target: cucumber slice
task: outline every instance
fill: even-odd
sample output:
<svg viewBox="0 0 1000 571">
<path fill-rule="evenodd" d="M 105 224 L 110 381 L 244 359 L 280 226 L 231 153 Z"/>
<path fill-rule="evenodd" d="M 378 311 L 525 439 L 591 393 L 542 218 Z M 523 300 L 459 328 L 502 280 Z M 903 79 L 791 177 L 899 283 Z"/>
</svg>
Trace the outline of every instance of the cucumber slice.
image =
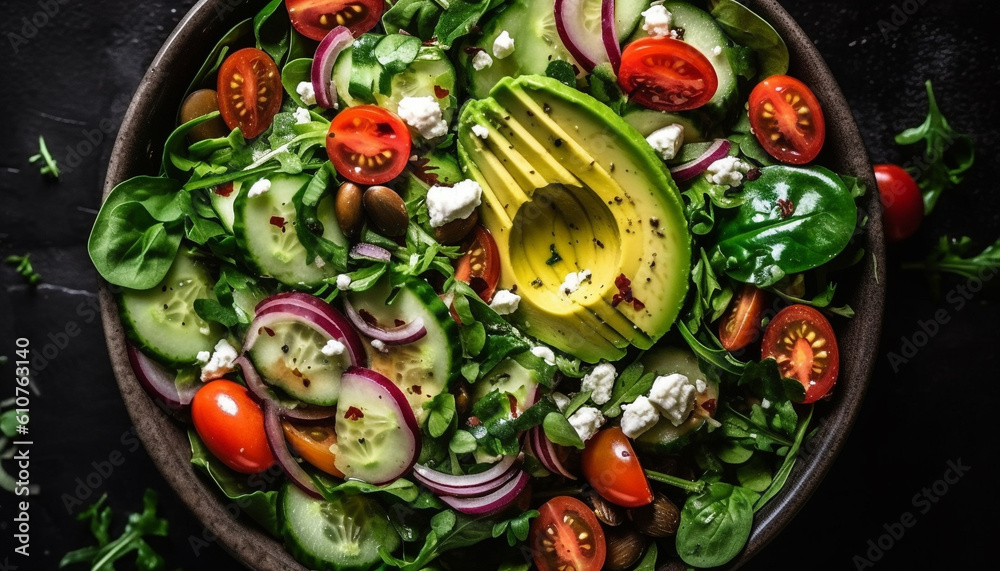
<svg viewBox="0 0 1000 571">
<path fill-rule="evenodd" d="M 162 282 L 149 290 L 123 289 L 120 299 L 121 316 L 126 334 L 139 349 L 166 365 L 177 368 L 196 364 L 198 352 L 210 351 L 226 332 L 222 326 L 202 320 L 194 310 L 194 302 L 198 299 L 216 299 L 213 290 L 214 282 L 209 274 L 208 269 L 195 260 L 194 256 L 182 248 Z"/>
<path fill-rule="evenodd" d="M 311 179 L 306 175 L 275 175 L 270 177 L 271 187 L 266 193 L 253 197 L 244 192 L 240 193 L 234 204 L 234 233 L 250 264 L 259 274 L 272 277 L 285 285 L 298 288 L 310 288 L 318 286 L 323 280 L 337 274 L 335 269 L 329 264 L 317 265 L 314 260 L 307 260 L 306 248 L 300 243 L 295 230 L 297 219 L 293 198 Z M 347 248 L 348 242 L 339 227 L 334 210 L 334 198 L 328 195 L 321 200 L 317 208 L 317 216 L 324 229 L 323 238 Z"/>
<path fill-rule="evenodd" d="M 235 202 L 240 193 L 242 186 L 242 181 L 234 181 L 232 184 L 232 190 L 227 194 L 219 194 L 217 189 L 209 189 L 210 204 L 218 216 L 222 225 L 229 233 L 233 232 L 234 219 L 235 217 L 234 210 Z"/>
<path fill-rule="evenodd" d="M 702 408 L 710 401 L 717 402 L 719 395 L 719 384 L 709 379 L 700 369 L 697 358 L 688 350 L 673 347 L 655 348 L 644 355 L 641 360 L 647 372 L 654 372 L 659 376 L 677 373 L 687 376 L 692 383 L 699 379 L 705 383 L 705 390 L 695 393 L 695 412 L 708 412 L 714 416 L 715 407 Z M 685 446 L 691 439 L 707 422 L 703 415 L 693 414 L 679 426 L 675 426 L 668 420 L 664 418 L 634 441 L 636 446 L 642 450 L 659 454 L 675 453 Z"/>
<path fill-rule="evenodd" d="M 310 569 L 342 571 L 361 571 L 374 568 L 381 560 L 377 550 L 383 546 L 390 552 L 400 547 L 401 539 L 381 505 L 372 498 L 362 495 L 339 494 L 334 500 L 318 500 L 311 497 L 288 481 L 280 490 L 277 500 L 278 524 L 287 549 L 301 562 Z"/>
<path fill-rule="evenodd" d="M 654 132 L 669 125 L 679 123 L 684 127 L 684 143 L 703 142 L 708 140 L 707 132 L 704 126 L 704 122 L 700 117 L 687 114 L 679 114 L 645 108 L 638 105 L 629 105 L 624 112 L 623 119 L 637 130 L 643 137 L 647 137 Z"/>
<path fill-rule="evenodd" d="M 377 371 L 355 367 L 348 370 L 342 377 L 341 396 L 336 418 L 336 431 L 338 439 L 334 466 L 348 477 L 379 485 L 391 482 L 407 473 L 416 462 L 420 449 L 420 430 L 403 392 Z"/>
<path fill-rule="evenodd" d="M 711 119 L 720 121 L 730 116 L 740 102 L 737 76 L 729 59 L 729 52 L 725 49 L 735 45 L 709 13 L 689 4 L 680 2 L 672 2 L 664 5 L 672 15 L 672 27 L 684 29 L 684 41 L 696 48 L 709 59 L 715 69 L 718 79 L 718 87 L 715 95 L 704 107 L 698 110 L 708 114 Z M 721 53 L 715 54 L 715 47 L 723 48 Z"/>
<path fill-rule="evenodd" d="M 646 10 L 649 6 L 649 0 L 616 0 L 615 5 L 615 25 L 617 38 L 621 41 L 630 36 L 638 26 L 642 18 L 642 12 Z"/>
<path fill-rule="evenodd" d="M 428 414 L 422 405 L 447 389 L 459 373 L 462 353 L 457 325 L 451 317 L 449 308 L 438 297 L 430 285 L 420 280 L 412 279 L 407 281 L 389 303 L 390 283 L 385 277 L 376 286 L 366 292 L 351 292 L 348 300 L 359 311 L 368 311 L 379 323 L 392 324 L 397 320 L 409 322 L 419 317 L 423 320 L 427 333 L 423 338 L 409 344 L 385 346 L 384 351 L 376 350 L 367 339 L 364 345 L 370 362 L 369 367 L 382 374 L 403 391 L 418 422 L 422 426 Z"/>
<path fill-rule="evenodd" d="M 518 414 L 526 410 L 534 403 L 541 377 L 538 372 L 525 367 L 512 358 L 507 358 L 491 370 L 489 374 L 474 384 L 472 396 L 475 402 L 480 400 L 494 390 L 512 395 L 516 400 Z"/>
</svg>

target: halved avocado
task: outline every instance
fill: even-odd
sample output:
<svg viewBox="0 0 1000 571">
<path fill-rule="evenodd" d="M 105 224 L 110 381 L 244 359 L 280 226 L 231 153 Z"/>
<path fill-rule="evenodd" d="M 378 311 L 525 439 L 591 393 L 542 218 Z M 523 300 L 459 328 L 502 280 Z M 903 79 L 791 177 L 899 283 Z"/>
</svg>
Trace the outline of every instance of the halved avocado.
<svg viewBox="0 0 1000 571">
<path fill-rule="evenodd" d="M 598 100 L 541 75 L 501 79 L 488 99 L 470 102 L 463 109 L 459 123 L 458 152 L 465 173 L 484 187 L 480 217 L 501 247 L 501 288 L 516 287 L 522 303 L 512 318 L 533 337 L 589 362 L 620 359 L 629 344 L 646 349 L 670 329 L 678 314 L 689 284 L 690 246 L 680 196 L 666 168 L 640 134 Z M 592 276 L 574 292 L 564 292 L 562 285 L 567 273 L 589 270 Z M 629 280 L 633 298 L 641 303 L 615 300 L 622 291 L 620 275 Z M 471 131 L 478 124 L 489 132 L 483 139 Z"/>
</svg>

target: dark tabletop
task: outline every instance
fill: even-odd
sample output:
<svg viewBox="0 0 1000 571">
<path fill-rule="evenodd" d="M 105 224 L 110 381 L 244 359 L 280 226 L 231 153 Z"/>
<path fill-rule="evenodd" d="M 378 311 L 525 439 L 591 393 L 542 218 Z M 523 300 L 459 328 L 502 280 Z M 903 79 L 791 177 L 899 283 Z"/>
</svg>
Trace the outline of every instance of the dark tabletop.
<svg viewBox="0 0 1000 571">
<path fill-rule="evenodd" d="M 992 517 L 1000 506 L 995 493 L 996 446 L 991 443 L 998 389 L 996 328 L 1000 315 L 996 284 L 948 278 L 935 298 L 921 273 L 900 270 L 901 262 L 921 259 L 942 234 L 970 236 L 982 247 L 1000 238 L 1000 194 L 996 187 L 1000 133 L 1000 46 L 993 37 L 1000 12 L 997 3 L 933 0 L 788 0 L 784 3 L 821 50 L 851 105 L 873 162 L 909 163 L 915 155 L 894 145 L 893 134 L 921 122 L 927 109 L 923 81 L 932 78 L 941 108 L 957 130 L 974 136 L 978 157 L 962 187 L 948 192 L 914 238 L 888 252 L 888 295 L 881 350 L 867 399 L 842 453 L 815 495 L 786 529 L 748 568 L 753 569 L 878 569 L 985 568 L 996 541 Z M 30 559 L 14 553 L 15 496 L 0 491 L 0 569 L 54 569 L 65 552 L 90 543 L 89 530 L 73 517 L 103 493 L 115 510 L 114 531 L 122 530 L 125 514 L 138 510 L 146 487 L 159 492 L 161 513 L 170 521 L 170 536 L 153 542 L 173 568 L 200 569 L 238 567 L 178 500 L 156 470 L 134 434 L 111 371 L 97 309 L 97 279 L 85 252 L 118 122 L 143 73 L 164 40 L 193 2 L 129 2 L 121 0 L 27 0 L 2 3 L 0 54 L 0 122 L 4 127 L 0 157 L 0 257 L 29 253 L 44 281 L 31 288 L 9 267 L 0 268 L 0 354 L 15 359 L 16 338 L 30 339 L 37 392 L 30 396 L 30 480 L 41 492 L 30 498 Z M 58 182 L 46 181 L 27 159 L 38 150 L 37 136 L 44 135 L 64 171 Z M 0 398 L 14 394 L 14 363 L 1 367 Z"/>
</svg>

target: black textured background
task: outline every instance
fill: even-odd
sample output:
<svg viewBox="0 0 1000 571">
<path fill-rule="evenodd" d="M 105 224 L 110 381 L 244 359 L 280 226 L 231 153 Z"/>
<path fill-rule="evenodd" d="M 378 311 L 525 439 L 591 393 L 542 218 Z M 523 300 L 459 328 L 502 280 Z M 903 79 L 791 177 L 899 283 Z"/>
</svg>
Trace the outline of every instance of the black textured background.
<svg viewBox="0 0 1000 571">
<path fill-rule="evenodd" d="M 1000 12 L 996 3 L 935 0 L 783 1 L 821 50 L 852 106 L 873 162 L 909 162 L 914 154 L 893 144 L 892 134 L 922 121 L 927 107 L 922 81 L 932 78 L 942 110 L 957 130 L 974 136 L 979 157 L 963 186 L 946 194 L 913 240 L 889 249 L 887 310 L 881 352 L 866 402 L 841 456 L 816 494 L 784 532 L 747 568 L 754 569 L 875 569 L 993 568 L 996 512 L 994 418 L 998 392 L 996 324 L 1000 315 L 996 285 L 953 279 L 944 281 L 941 297 L 933 297 L 922 274 L 900 270 L 900 263 L 921 258 L 942 234 L 969 235 L 982 247 L 1000 236 L 997 145 L 1000 141 L 997 96 L 1000 91 L 1000 49 L 994 35 Z M 85 251 L 116 129 L 132 93 L 159 46 L 193 2 L 129 2 L 121 0 L 5 0 L 0 7 L 0 256 L 30 253 L 44 283 L 29 289 L 9 267 L 0 268 L 0 355 L 13 356 L 15 338 L 30 338 L 36 357 L 38 394 L 31 402 L 31 482 L 41 486 L 41 495 L 31 498 L 31 557 L 13 554 L 13 496 L 0 491 L 0 569 L 54 569 L 65 551 L 90 543 L 89 532 L 73 516 L 102 493 L 116 509 L 115 531 L 124 526 L 123 515 L 139 508 L 145 487 L 159 491 L 162 513 L 171 523 L 170 537 L 154 541 L 172 568 L 199 569 L 239 567 L 219 546 L 191 540 L 212 539 L 164 483 L 134 436 L 110 369 L 97 311 L 96 278 Z M 37 135 L 44 135 L 65 173 L 58 182 L 46 181 L 27 160 L 37 150 Z M 903 353 L 904 339 L 923 345 L 907 361 L 894 367 L 886 355 Z M 13 395 L 13 364 L 0 368 L 0 398 Z M 949 462 L 969 468 L 949 485 Z M 910 513 L 913 528 L 893 526 Z M 916 499 L 927 490 L 935 501 Z"/>
</svg>

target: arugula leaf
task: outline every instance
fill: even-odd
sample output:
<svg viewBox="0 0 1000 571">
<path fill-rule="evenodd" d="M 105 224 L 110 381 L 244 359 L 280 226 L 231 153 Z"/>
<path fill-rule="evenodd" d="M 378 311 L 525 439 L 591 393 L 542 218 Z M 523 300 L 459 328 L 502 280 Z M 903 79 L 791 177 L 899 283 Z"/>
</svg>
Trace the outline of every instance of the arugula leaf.
<svg viewBox="0 0 1000 571">
<path fill-rule="evenodd" d="M 427 430 L 430 435 L 435 438 L 443 436 L 452 427 L 456 417 L 456 403 L 454 395 L 445 391 L 422 405 L 424 409 L 428 410 L 427 423 Z"/>
<path fill-rule="evenodd" d="M 638 391 L 634 387 L 639 381 L 644 371 L 644 365 L 637 359 L 623 369 L 614 382 L 609 400 L 602 408 L 602 414 L 606 417 L 613 417 L 619 415 L 621 410 L 621 405 L 625 403 L 630 394 Z"/>
<path fill-rule="evenodd" d="M 761 497 L 754 503 L 754 510 L 759 511 L 763 506 L 780 492 L 797 460 L 798 451 L 804 441 L 814 410 L 814 405 L 810 404 L 806 412 L 802 417 L 795 432 L 794 440 L 787 453 L 782 464 L 774 474 L 767 489 L 763 491 Z"/>
<path fill-rule="evenodd" d="M 57 163 L 49 151 L 43 136 L 39 136 L 39 153 L 30 157 L 29 162 L 33 164 L 37 163 L 41 163 L 40 168 L 40 174 L 49 176 L 58 179 L 60 172 Z"/>
<path fill-rule="evenodd" d="M 708 255 L 704 248 L 700 248 L 700 257 L 692 268 L 690 281 L 695 287 L 691 292 L 691 299 L 688 314 L 688 328 L 692 331 L 698 331 L 704 323 L 711 323 L 722 317 L 729 305 L 734 295 L 733 288 L 727 283 L 724 287 L 719 281 L 709 260 Z"/>
<path fill-rule="evenodd" d="M 113 571 L 115 562 L 132 552 L 136 552 L 135 566 L 142 571 L 164 570 L 165 562 L 144 539 L 149 536 L 167 536 L 168 522 L 156 516 L 157 494 L 153 489 L 146 489 L 143 499 L 143 512 L 131 514 L 122 535 L 114 540 L 110 539 L 111 508 L 103 505 L 106 500 L 106 494 L 76 517 L 81 521 L 89 520 L 90 529 L 98 545 L 83 548 L 69 552 L 60 561 L 59 568 L 79 563 L 89 563 L 93 571 Z"/>
<path fill-rule="evenodd" d="M 41 275 L 34 269 L 30 259 L 30 254 L 12 255 L 7 257 L 3 263 L 14 267 L 15 271 L 25 279 L 29 285 L 37 285 L 42 279 Z"/>
<path fill-rule="evenodd" d="M 566 61 L 558 59 L 553 59 L 548 64 L 545 71 L 545 75 L 550 78 L 554 79 L 570 87 L 576 88 L 576 71 L 570 63 Z M 592 89 L 591 93 L 594 97 L 611 106 L 611 86 L 605 81 L 603 76 L 598 75 L 595 80 L 598 85 L 592 85 Z M 602 92 L 600 88 L 608 88 L 608 91 Z M 605 101 L 601 98 L 608 99 Z"/>
<path fill-rule="evenodd" d="M 253 33 L 253 22 L 250 18 L 238 23 L 219 40 L 199 70 L 195 75 L 186 93 L 190 93 L 200 88 L 209 88 L 216 89 L 215 74 L 230 51 L 245 38 Z"/>
<path fill-rule="evenodd" d="M 747 364 L 738 360 L 729 352 L 721 348 L 720 342 L 714 340 L 720 348 L 712 348 L 707 346 L 698 339 L 692 333 L 682 321 L 677 321 L 678 331 L 698 358 L 702 362 L 722 371 L 735 375 L 741 375 L 746 368 Z M 713 333 L 702 330 L 702 335 L 714 337 Z"/>
<path fill-rule="evenodd" d="M 579 435 L 563 413 L 556 411 L 547 414 L 544 418 L 542 425 L 545 435 L 550 441 L 556 444 L 569 447 L 573 447 L 583 450 L 584 444 Z"/>
<path fill-rule="evenodd" d="M 234 308 L 223 306 L 219 301 L 212 299 L 196 299 L 193 304 L 196 314 L 205 321 L 218 323 L 226 327 L 232 327 L 241 321 Z"/>
<path fill-rule="evenodd" d="M 969 279 L 981 280 L 996 273 L 1000 268 L 1000 239 L 974 255 L 970 252 L 972 244 L 971 238 L 963 236 L 955 240 L 943 235 L 936 246 L 924 261 L 902 264 L 903 269 L 917 269 L 937 274 L 943 272 L 956 274 Z"/>
<path fill-rule="evenodd" d="M 898 145 L 912 145 L 923 141 L 925 145 L 923 160 L 909 169 L 923 192 L 925 214 L 931 214 L 942 192 L 960 184 L 964 177 L 964 173 L 971 167 L 974 161 L 974 149 L 971 137 L 956 133 L 942 114 L 934 96 L 931 80 L 927 80 L 925 84 L 928 97 L 929 107 L 927 116 L 921 125 L 904 130 L 894 138 Z"/>
<path fill-rule="evenodd" d="M 379 553 L 386 564 L 397 567 L 403 571 L 418 571 L 425 568 L 429 563 L 448 551 L 476 544 L 493 538 L 492 532 L 496 523 L 496 519 L 485 517 L 476 517 L 445 510 L 432 517 L 430 523 L 430 530 L 425 537 L 424 545 L 412 560 L 394 558 L 384 547 L 379 547 Z"/>
</svg>

